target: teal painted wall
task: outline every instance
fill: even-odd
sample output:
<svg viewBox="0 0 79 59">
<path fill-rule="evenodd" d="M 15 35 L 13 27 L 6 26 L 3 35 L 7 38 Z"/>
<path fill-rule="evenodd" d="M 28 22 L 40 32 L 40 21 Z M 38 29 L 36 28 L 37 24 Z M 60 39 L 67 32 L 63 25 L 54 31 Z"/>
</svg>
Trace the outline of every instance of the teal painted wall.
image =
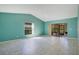
<svg viewBox="0 0 79 59">
<path fill-rule="evenodd" d="M 78 41 L 79 39 L 79 15 L 78 17 Z"/>
<path fill-rule="evenodd" d="M 78 41 L 79 39 L 79 5 L 78 7 Z"/>
<path fill-rule="evenodd" d="M 68 37 L 75 37 L 76 39 L 77 35 L 77 19 L 79 18 L 75 17 L 74 18 L 70 18 L 62 20 L 49 21 L 48 20 L 45 24 L 45 34 L 48 35 L 48 25 L 50 24 L 63 23 L 67 23 L 67 25 Z"/>
<path fill-rule="evenodd" d="M 45 34 L 44 33 L 44 22 L 39 19 L 36 17 L 30 14 L 23 14 L 9 13 L 0 13 L 0 41 L 13 40 L 11 39 L 21 38 L 25 37 L 24 32 L 24 23 L 26 22 L 30 22 L 34 23 L 34 33 L 35 31 L 34 36 Z"/>
<path fill-rule="evenodd" d="M 10 13 L 0 13 L 0 41 L 4 41 L 11 40 L 19 38 L 24 38 L 25 37 L 24 32 L 24 23 L 26 22 L 30 22 L 34 23 L 34 35 L 33 33 L 34 36 L 43 35 L 48 35 L 48 25 L 50 24 L 63 23 L 67 23 L 67 29 L 69 38 L 70 37 L 77 37 L 77 33 L 78 35 L 77 30 L 77 19 L 79 18 L 76 17 L 63 20 L 51 21 L 44 22 L 42 21 L 38 18 L 30 14 L 24 14 Z M 79 20 L 78 21 L 79 23 Z"/>
</svg>

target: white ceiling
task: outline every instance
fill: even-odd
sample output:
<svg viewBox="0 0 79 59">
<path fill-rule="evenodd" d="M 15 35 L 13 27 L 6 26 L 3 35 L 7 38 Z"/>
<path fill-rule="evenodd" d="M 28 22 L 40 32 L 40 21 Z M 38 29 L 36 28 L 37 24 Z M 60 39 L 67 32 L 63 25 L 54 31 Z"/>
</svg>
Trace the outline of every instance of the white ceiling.
<svg viewBox="0 0 79 59">
<path fill-rule="evenodd" d="M 67 4 L 60 4 L 62 5 L 56 4 L 43 4 L 37 5 L 39 4 L 35 5 L 37 4 L 34 5 L 30 4 L 29 5 L 27 4 L 25 5 L 0 5 L 0 12 L 6 12 L 15 13 L 19 13 L 32 14 L 44 21 L 58 20 L 67 18 L 76 17 L 77 17 L 78 9 L 78 5 L 69 4 L 65 5 Z"/>
</svg>

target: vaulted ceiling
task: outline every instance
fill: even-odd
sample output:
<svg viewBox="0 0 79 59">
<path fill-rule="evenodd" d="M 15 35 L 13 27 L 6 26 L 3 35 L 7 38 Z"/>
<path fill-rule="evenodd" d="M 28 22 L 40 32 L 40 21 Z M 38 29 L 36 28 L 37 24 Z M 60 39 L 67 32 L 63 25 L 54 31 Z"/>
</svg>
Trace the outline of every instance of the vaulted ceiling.
<svg viewBox="0 0 79 59">
<path fill-rule="evenodd" d="M 78 11 L 78 5 L 68 4 L 59 4 L 61 5 L 57 4 L 22 4 L 24 5 L 20 4 L 22 5 L 15 4 L 17 5 L 12 5 L 8 4 L 10 5 L 0 5 L 0 12 L 8 12 L 15 13 L 19 13 L 32 14 L 37 17 L 44 21 L 58 20 L 65 19 L 66 18 L 77 17 L 78 13 L 77 15 Z"/>
</svg>

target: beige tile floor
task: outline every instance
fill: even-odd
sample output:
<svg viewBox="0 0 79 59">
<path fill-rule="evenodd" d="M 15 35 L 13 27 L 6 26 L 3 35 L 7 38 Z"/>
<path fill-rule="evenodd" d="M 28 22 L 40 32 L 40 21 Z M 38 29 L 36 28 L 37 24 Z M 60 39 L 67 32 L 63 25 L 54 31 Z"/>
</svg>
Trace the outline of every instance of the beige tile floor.
<svg viewBox="0 0 79 59">
<path fill-rule="evenodd" d="M 2 42 L 0 42 L 0 55 L 78 55 L 79 53 L 79 44 L 77 40 L 78 39 L 69 39 L 66 37 L 52 37 L 46 36 L 42 36 L 40 37 L 34 37 L 27 39 L 20 39 L 8 41 Z"/>
</svg>

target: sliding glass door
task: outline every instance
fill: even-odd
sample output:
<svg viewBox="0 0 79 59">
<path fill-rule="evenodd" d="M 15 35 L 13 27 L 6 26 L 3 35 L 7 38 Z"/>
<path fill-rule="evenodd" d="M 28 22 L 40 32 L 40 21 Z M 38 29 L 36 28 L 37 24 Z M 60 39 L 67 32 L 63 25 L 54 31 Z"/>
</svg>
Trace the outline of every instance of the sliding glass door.
<svg viewBox="0 0 79 59">
<path fill-rule="evenodd" d="M 50 26 L 51 30 L 51 35 L 56 36 L 62 36 L 67 35 L 67 24 L 65 23 L 63 24 L 51 24 L 51 28 Z"/>
</svg>

